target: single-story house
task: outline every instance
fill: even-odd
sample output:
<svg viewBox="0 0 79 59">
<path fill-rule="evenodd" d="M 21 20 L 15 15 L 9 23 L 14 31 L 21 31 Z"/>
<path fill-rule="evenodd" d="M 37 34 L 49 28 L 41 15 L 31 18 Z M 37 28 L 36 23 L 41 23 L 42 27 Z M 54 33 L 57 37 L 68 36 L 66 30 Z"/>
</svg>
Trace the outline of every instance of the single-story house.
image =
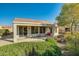
<svg viewBox="0 0 79 59">
<path fill-rule="evenodd" d="M 39 37 L 46 36 L 46 33 L 49 32 L 53 34 L 53 28 L 52 24 L 45 20 L 37 20 L 27 19 L 19 18 L 15 18 L 15 20 L 13 22 L 13 32 L 14 42 L 16 42 L 19 38 L 24 37 Z"/>
</svg>

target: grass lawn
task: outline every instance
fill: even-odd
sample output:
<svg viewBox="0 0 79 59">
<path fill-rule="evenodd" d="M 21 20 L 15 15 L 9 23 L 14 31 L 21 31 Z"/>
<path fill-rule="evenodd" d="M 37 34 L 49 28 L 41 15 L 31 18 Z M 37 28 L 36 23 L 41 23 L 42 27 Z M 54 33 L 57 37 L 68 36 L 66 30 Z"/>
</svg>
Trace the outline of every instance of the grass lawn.
<svg viewBox="0 0 79 59">
<path fill-rule="evenodd" d="M 7 45 L 0 47 L 0 56 L 57 56 L 61 55 L 61 52 L 59 48 L 56 44 L 56 43 L 53 39 L 49 39 L 44 42 L 26 42 L 18 43 Z"/>
</svg>

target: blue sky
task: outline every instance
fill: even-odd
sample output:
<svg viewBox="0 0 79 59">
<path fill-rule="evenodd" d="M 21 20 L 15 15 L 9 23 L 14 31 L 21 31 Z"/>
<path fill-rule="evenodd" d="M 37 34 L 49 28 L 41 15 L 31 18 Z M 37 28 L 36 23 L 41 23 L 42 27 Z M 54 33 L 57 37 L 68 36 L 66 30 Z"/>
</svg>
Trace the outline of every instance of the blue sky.
<svg viewBox="0 0 79 59">
<path fill-rule="evenodd" d="M 5 3 L 7 4 L 3 3 L 5 4 L 1 3 L 3 4 L 0 3 L 0 25 L 12 25 L 12 20 L 13 22 L 14 18 L 29 18 L 37 20 L 47 20 L 52 23 L 56 21 L 55 20 L 56 16 L 58 16 L 61 10 L 61 8 L 63 4 L 57 3 L 18 3 L 20 4 L 16 3 L 11 4 L 13 3 Z"/>
</svg>

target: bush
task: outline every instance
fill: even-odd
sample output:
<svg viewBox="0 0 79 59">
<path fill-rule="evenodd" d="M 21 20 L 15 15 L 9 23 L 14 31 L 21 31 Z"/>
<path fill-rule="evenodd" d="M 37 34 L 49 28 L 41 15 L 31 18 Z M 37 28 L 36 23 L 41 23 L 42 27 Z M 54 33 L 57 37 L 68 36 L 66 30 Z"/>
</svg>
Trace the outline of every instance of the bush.
<svg viewBox="0 0 79 59">
<path fill-rule="evenodd" d="M 60 50 L 54 42 L 52 39 L 51 41 L 39 42 L 25 42 L 12 44 L 0 47 L 0 55 L 3 56 L 57 56 L 61 55 L 61 51 Z M 51 43 L 52 43 L 52 44 L 51 45 Z"/>
<path fill-rule="evenodd" d="M 5 31 L 4 29 L 0 29 L 0 36 L 2 36 Z"/>
<path fill-rule="evenodd" d="M 5 29 L 3 35 L 2 36 L 8 35 L 10 33 L 8 29 Z"/>
<path fill-rule="evenodd" d="M 10 33 L 8 29 L 0 29 L 0 36 L 4 36 L 9 34 Z"/>
<path fill-rule="evenodd" d="M 65 35 L 65 36 L 67 43 L 67 49 L 71 54 L 72 55 L 79 55 L 79 45 L 78 47 L 79 43 L 79 33 L 74 33 L 73 35 L 69 33 Z"/>
</svg>

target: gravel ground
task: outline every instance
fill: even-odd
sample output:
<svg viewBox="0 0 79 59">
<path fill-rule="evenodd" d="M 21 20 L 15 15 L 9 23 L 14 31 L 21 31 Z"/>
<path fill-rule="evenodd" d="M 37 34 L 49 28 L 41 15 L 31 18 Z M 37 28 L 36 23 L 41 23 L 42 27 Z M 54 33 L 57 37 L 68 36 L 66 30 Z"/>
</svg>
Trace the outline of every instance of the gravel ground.
<svg viewBox="0 0 79 59">
<path fill-rule="evenodd" d="M 72 52 L 71 54 L 67 49 L 66 51 L 66 44 L 58 43 L 57 44 L 60 49 L 61 49 L 62 55 L 63 56 L 72 56 Z"/>
<path fill-rule="evenodd" d="M 13 42 L 11 41 L 5 40 L 1 40 L 0 38 L 0 46 L 11 44 L 13 44 Z"/>
</svg>

